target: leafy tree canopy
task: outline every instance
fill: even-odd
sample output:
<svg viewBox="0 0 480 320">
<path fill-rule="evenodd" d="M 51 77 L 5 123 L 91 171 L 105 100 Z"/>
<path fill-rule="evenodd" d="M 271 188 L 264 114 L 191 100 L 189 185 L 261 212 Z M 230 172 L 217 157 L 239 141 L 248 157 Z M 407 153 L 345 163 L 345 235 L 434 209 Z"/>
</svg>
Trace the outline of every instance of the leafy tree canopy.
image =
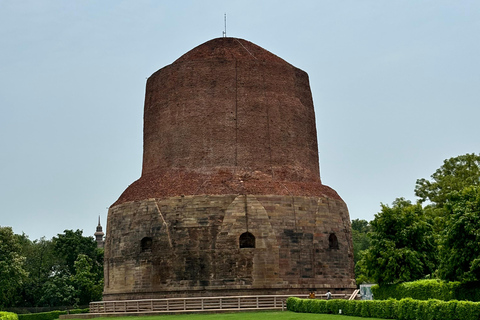
<svg viewBox="0 0 480 320">
<path fill-rule="evenodd" d="M 435 246 L 432 227 L 426 220 L 421 204 L 413 204 L 403 198 L 398 198 L 393 202 L 392 207 L 382 204 L 382 210 L 375 217 L 371 224 L 371 246 L 365 252 L 359 264 L 362 273 L 367 277 L 380 284 L 385 283 L 395 283 L 420 279 L 433 272 L 436 260 L 435 253 Z"/>
<path fill-rule="evenodd" d="M 22 307 L 34 307 L 75 305 L 79 304 L 84 305 L 93 300 L 101 300 L 103 288 L 103 249 L 98 249 L 93 237 L 84 237 L 81 231 L 66 230 L 51 240 L 43 239 L 32 241 L 25 235 L 13 235 L 10 230 L 14 244 L 7 246 L 16 250 L 22 262 L 23 269 L 30 275 L 23 279 L 21 285 L 14 286 L 14 278 L 8 278 L 7 282 L 14 288 L 16 302 L 11 306 Z"/>
<path fill-rule="evenodd" d="M 357 283 L 370 282 L 363 274 L 357 262 L 361 260 L 364 254 L 364 251 L 370 247 L 370 243 L 371 241 L 368 233 L 371 229 L 368 221 L 359 219 L 355 219 L 351 221 L 352 231 L 352 237 L 354 257 L 355 268 L 355 272 L 357 279 Z"/>
<path fill-rule="evenodd" d="M 368 233 L 370 230 L 370 224 L 368 221 L 360 219 L 355 219 L 351 221 L 352 230 L 354 230 L 361 233 Z"/>
<path fill-rule="evenodd" d="M 72 282 L 77 290 L 78 292 L 79 304 L 82 305 L 88 304 L 91 301 L 97 301 L 102 299 L 103 285 L 104 282 L 103 279 L 99 279 L 98 275 L 95 271 L 95 261 L 91 259 L 87 256 L 83 254 L 80 254 L 74 264 L 76 270 L 75 274 L 71 278 Z"/>
<path fill-rule="evenodd" d="M 59 274 L 53 277 L 46 281 L 42 288 L 43 292 L 39 302 L 43 306 L 73 306 L 78 305 L 79 299 L 75 288 L 72 284 L 70 279 L 68 276 Z"/>
<path fill-rule="evenodd" d="M 443 165 L 431 176 L 432 180 L 430 181 L 423 178 L 417 180 L 415 190 L 416 197 L 419 197 L 421 202 L 430 201 L 438 207 L 442 207 L 447 202 L 449 194 L 455 191 L 459 191 L 468 186 L 480 186 L 480 156 L 473 153 L 459 156 L 444 160 Z"/>
<path fill-rule="evenodd" d="M 10 227 L 0 227 L 0 307 L 14 307 L 20 298 L 20 293 L 24 280 L 27 278 L 28 274 L 25 270 L 24 266 L 26 258 L 20 255 L 21 247 L 18 239 L 14 234 Z"/>
<path fill-rule="evenodd" d="M 55 237 L 52 240 L 54 246 L 54 250 L 57 256 L 61 258 L 61 264 L 58 272 L 70 274 L 71 275 L 75 274 L 75 262 L 80 254 L 84 254 L 95 261 L 99 260 L 97 245 L 93 237 L 86 237 L 82 236 L 83 230 L 65 230 L 63 234 L 59 234 Z"/>
<path fill-rule="evenodd" d="M 19 241 L 22 248 L 21 252 L 25 259 L 25 270 L 29 273 L 29 277 L 24 282 L 22 293 L 23 306 L 32 307 L 42 306 L 40 304 L 45 293 L 46 284 L 54 274 L 56 269 L 58 269 L 59 259 L 55 254 L 52 241 L 42 238 L 39 240 L 32 241 L 24 234 L 18 236 Z"/>
<path fill-rule="evenodd" d="M 470 186 L 465 188 L 461 191 L 450 194 L 448 203 L 445 207 L 448 214 L 448 220 L 441 238 L 441 251 L 440 276 L 444 279 L 452 281 L 480 281 L 480 186 Z"/>
</svg>

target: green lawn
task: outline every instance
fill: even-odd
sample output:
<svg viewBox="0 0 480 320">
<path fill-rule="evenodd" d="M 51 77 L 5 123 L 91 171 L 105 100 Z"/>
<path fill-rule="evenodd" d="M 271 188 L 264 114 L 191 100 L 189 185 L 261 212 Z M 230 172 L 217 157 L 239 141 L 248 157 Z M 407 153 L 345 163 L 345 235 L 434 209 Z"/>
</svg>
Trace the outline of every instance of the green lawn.
<svg viewBox="0 0 480 320">
<path fill-rule="evenodd" d="M 168 315 L 150 316 L 136 317 L 130 316 L 126 317 L 104 318 L 97 318 L 95 319 L 116 320 L 208 320 L 212 319 L 215 320 L 242 320 L 246 319 L 251 320 L 301 320 L 305 319 L 307 320 L 311 319 L 320 320 L 358 320 L 363 318 L 348 316 L 325 314 L 316 314 L 296 313 L 288 311 L 280 312 L 273 311 L 271 312 L 247 312 L 229 313 L 207 314 L 188 314 Z M 377 318 L 367 318 L 371 320 L 381 320 Z"/>
</svg>

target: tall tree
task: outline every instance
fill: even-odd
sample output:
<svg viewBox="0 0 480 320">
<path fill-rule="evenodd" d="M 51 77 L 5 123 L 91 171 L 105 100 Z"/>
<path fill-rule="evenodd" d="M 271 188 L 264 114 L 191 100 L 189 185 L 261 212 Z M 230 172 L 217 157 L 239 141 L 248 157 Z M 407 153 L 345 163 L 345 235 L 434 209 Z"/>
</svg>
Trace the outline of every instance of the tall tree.
<svg viewBox="0 0 480 320">
<path fill-rule="evenodd" d="M 10 227 L 0 227 L 0 307 L 11 307 L 16 306 L 20 298 L 20 292 L 24 281 L 28 274 L 24 269 L 25 258 L 20 253 L 21 247 L 17 238 Z"/>
<path fill-rule="evenodd" d="M 53 275 L 59 263 L 58 259 L 54 253 L 52 240 L 43 239 L 31 241 L 24 233 L 18 237 L 22 250 L 21 249 L 22 254 L 25 258 L 25 268 L 29 275 L 28 279 L 25 280 L 22 291 L 23 299 L 22 306 L 28 307 L 35 306 L 42 306 L 41 304 L 42 298 L 45 293 L 45 285 Z"/>
<path fill-rule="evenodd" d="M 367 221 L 362 219 L 355 219 L 351 221 L 351 226 L 353 231 L 357 231 L 357 232 L 365 234 L 369 232 L 371 230 L 370 225 L 371 224 Z"/>
<path fill-rule="evenodd" d="M 33 241 L 29 240 L 27 234 L 15 235 L 9 227 L 0 227 L 0 307 L 40 307 L 49 306 L 54 307 L 70 305 L 86 304 L 92 300 L 101 300 L 103 287 L 103 249 L 98 249 L 94 237 L 84 237 L 81 230 L 67 230 L 51 240 L 42 239 Z"/>
<path fill-rule="evenodd" d="M 52 282 L 52 288 L 58 284 L 63 284 L 71 286 L 76 290 L 73 293 L 76 303 L 86 304 L 92 300 L 100 300 L 103 287 L 103 249 L 98 249 L 97 244 L 93 237 L 84 237 L 81 230 L 65 230 L 63 234 L 59 234 L 52 239 L 54 247 L 54 251 L 60 260 L 58 271 L 53 277 L 60 278 Z"/>
<path fill-rule="evenodd" d="M 398 198 L 393 202 L 392 207 L 382 204 L 382 210 L 375 217 L 371 224 L 371 246 L 364 253 L 362 259 L 358 262 L 361 272 L 374 281 L 380 284 L 385 283 L 395 283 L 420 279 L 433 272 L 436 260 L 434 239 L 431 226 L 426 219 L 421 204 L 414 204 L 402 198 Z"/>
<path fill-rule="evenodd" d="M 428 200 L 431 204 L 424 209 L 431 221 L 435 231 L 440 254 L 439 261 L 438 275 L 445 280 L 476 281 L 480 280 L 480 252 L 479 248 L 480 238 L 478 234 L 480 227 L 480 206 L 478 200 L 478 196 L 480 185 L 480 155 L 472 153 L 446 159 L 441 167 L 437 169 L 431 177 L 431 181 L 424 179 L 417 180 L 415 191 L 421 202 Z"/>
<path fill-rule="evenodd" d="M 417 180 L 415 190 L 416 197 L 419 197 L 421 202 L 428 200 L 438 207 L 442 207 L 447 201 L 450 193 L 455 191 L 459 192 L 468 186 L 480 186 L 480 155 L 472 153 L 446 159 L 441 167 L 431 176 L 432 180 L 430 181 L 423 178 Z"/>
<path fill-rule="evenodd" d="M 460 192 L 455 192 L 450 194 L 448 202 L 445 207 L 448 214 L 448 219 L 441 240 L 441 260 L 439 269 L 440 275 L 443 279 L 454 281 L 480 281 L 480 187 L 476 186 L 470 186 L 465 188 Z"/>
<path fill-rule="evenodd" d="M 368 234 L 371 228 L 369 222 L 365 220 L 357 219 L 351 220 L 352 232 L 353 248 L 354 254 L 355 272 L 357 283 L 369 282 L 367 276 L 363 273 L 361 268 L 358 263 L 362 258 L 364 254 L 365 250 L 369 249 L 371 240 Z"/>
<path fill-rule="evenodd" d="M 42 287 L 43 291 L 39 304 L 42 306 L 48 306 L 52 307 L 63 306 L 74 306 L 78 305 L 79 300 L 77 291 L 73 285 L 71 281 L 70 277 L 62 274 L 56 274 L 47 280 Z"/>
<path fill-rule="evenodd" d="M 87 256 L 91 259 L 101 264 L 104 262 L 98 260 L 102 257 L 99 256 L 97 245 L 93 237 L 85 237 L 82 230 L 65 230 L 63 234 L 59 234 L 52 239 L 55 253 L 60 259 L 59 268 L 58 272 L 70 275 L 75 274 L 75 262 L 80 254 L 83 254 Z M 100 266 L 96 266 L 97 269 Z"/>
<path fill-rule="evenodd" d="M 75 274 L 71 278 L 72 282 L 74 286 L 77 290 L 77 294 L 78 300 L 80 305 L 85 305 L 92 301 L 97 301 L 102 299 L 103 285 L 104 282 L 103 279 L 99 279 L 99 274 L 95 272 L 95 261 L 91 259 L 87 256 L 83 254 L 80 254 L 74 264 L 76 270 Z"/>
</svg>

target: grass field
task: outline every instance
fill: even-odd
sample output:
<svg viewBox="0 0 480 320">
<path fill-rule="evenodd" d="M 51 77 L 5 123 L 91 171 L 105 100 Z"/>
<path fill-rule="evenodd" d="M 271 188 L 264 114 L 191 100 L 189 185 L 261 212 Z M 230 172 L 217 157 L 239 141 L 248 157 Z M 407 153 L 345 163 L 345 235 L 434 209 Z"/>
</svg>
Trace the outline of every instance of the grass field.
<svg viewBox="0 0 480 320">
<path fill-rule="evenodd" d="M 271 311 L 273 312 L 246 312 L 230 313 L 208 314 L 188 314 L 168 315 L 150 316 L 136 317 L 130 316 L 126 317 L 104 318 L 96 318 L 96 320 L 101 319 L 110 320 L 114 319 L 115 320 L 208 320 L 243 320 L 245 319 L 252 320 L 308 320 L 312 319 L 319 320 L 358 320 L 362 318 L 358 317 L 326 314 L 314 314 L 296 313 L 287 311 L 281 312 Z M 381 320 L 377 318 L 367 318 L 370 320 Z"/>
</svg>

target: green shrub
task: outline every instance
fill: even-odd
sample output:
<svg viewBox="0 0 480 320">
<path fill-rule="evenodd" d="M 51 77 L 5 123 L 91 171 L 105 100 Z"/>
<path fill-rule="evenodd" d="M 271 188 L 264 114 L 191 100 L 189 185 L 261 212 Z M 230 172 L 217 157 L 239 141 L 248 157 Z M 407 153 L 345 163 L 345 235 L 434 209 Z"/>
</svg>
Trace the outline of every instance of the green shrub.
<svg viewBox="0 0 480 320">
<path fill-rule="evenodd" d="M 331 300 L 327 300 L 327 304 L 326 305 L 327 309 L 327 313 L 332 314 L 337 314 L 339 313 L 340 305 L 340 301 L 342 301 L 337 299 L 333 299 Z"/>
<path fill-rule="evenodd" d="M 307 311 L 306 305 L 306 301 L 309 301 L 305 299 L 299 299 L 296 306 L 297 312 L 304 313 L 308 312 Z"/>
<path fill-rule="evenodd" d="M 390 299 L 386 300 L 373 300 L 373 307 L 372 314 L 376 317 L 387 319 L 395 319 L 396 317 L 396 311 L 397 303 L 398 301 L 393 299 Z"/>
<path fill-rule="evenodd" d="M 466 301 L 458 301 L 456 307 L 455 312 L 457 316 L 458 319 L 465 320 L 476 320 L 480 319 L 480 308 L 476 308 L 474 307 L 475 303 L 474 302 Z"/>
<path fill-rule="evenodd" d="M 386 304 L 387 303 L 380 303 L 380 301 L 373 300 L 369 300 L 367 306 L 368 304 L 368 310 L 369 314 L 375 314 L 377 318 L 379 315 L 383 315 L 379 318 L 387 318 L 385 315 L 388 313 L 384 311 Z M 367 312 L 363 311 L 364 314 Z"/>
<path fill-rule="evenodd" d="M 286 301 L 286 306 L 287 310 L 295 312 L 297 312 L 297 305 L 300 298 L 294 297 L 288 297 Z"/>
<path fill-rule="evenodd" d="M 311 311 L 311 313 L 316 313 L 323 314 L 327 313 L 327 301 L 325 300 L 311 300 L 314 302 Z"/>
<path fill-rule="evenodd" d="M 359 301 L 352 301 L 339 299 L 329 300 L 317 300 L 309 299 L 289 298 L 287 301 L 287 308 L 289 311 L 311 313 L 325 313 L 338 314 L 340 309 L 344 315 L 364 317 L 372 317 L 384 319 L 415 320 L 415 319 L 430 320 L 480 320 L 480 302 L 461 301 L 453 300 L 448 302 L 434 299 L 426 300 L 416 300 L 409 298 L 398 300 L 391 299 L 387 300 Z"/>
<path fill-rule="evenodd" d="M 397 299 L 410 298 L 420 300 L 436 299 L 445 301 L 454 300 L 459 300 L 480 301 L 480 282 L 461 283 L 459 282 L 449 282 L 433 279 L 431 280 L 420 280 L 412 282 L 408 282 L 392 285 L 383 285 L 380 287 L 376 285 L 372 287 L 372 292 L 376 300 L 385 300 L 390 298 Z"/>
<path fill-rule="evenodd" d="M 342 314 L 346 315 L 355 316 L 356 314 L 356 308 L 358 304 L 356 303 L 352 303 L 347 301 L 342 307 Z"/>
<path fill-rule="evenodd" d="M 441 300 L 432 299 L 427 301 L 427 311 L 426 309 L 427 315 L 427 320 L 435 320 L 440 315 L 439 306 L 439 301 Z"/>
<path fill-rule="evenodd" d="M 421 280 L 412 282 L 408 282 L 392 285 L 383 285 L 380 287 L 377 285 L 372 287 L 372 291 L 375 299 L 382 300 L 392 298 L 397 299 L 410 298 L 418 300 L 422 300 L 435 299 L 447 301 L 455 298 L 454 291 L 461 284 L 458 282 L 446 282 L 433 279 L 435 280 Z"/>
<path fill-rule="evenodd" d="M 438 305 L 437 309 L 436 310 L 437 317 L 443 320 L 455 320 L 459 319 L 457 318 L 455 313 L 456 305 L 458 301 L 454 300 L 446 302 L 444 301 L 438 301 L 437 305 Z"/>
<path fill-rule="evenodd" d="M 67 311 L 52 311 L 50 312 L 35 313 L 27 314 L 22 314 L 18 315 L 18 320 L 51 320 L 58 319 L 61 314 L 67 314 Z"/>
<path fill-rule="evenodd" d="M 373 302 L 369 300 L 365 300 L 361 305 L 362 306 L 361 309 L 360 316 L 363 317 L 367 318 L 371 316 L 371 311 L 370 313 L 371 306 L 371 302 Z"/>
<path fill-rule="evenodd" d="M 67 312 L 70 314 L 74 314 L 87 313 L 89 312 L 89 308 L 86 308 L 82 309 L 72 309 Z"/>
<path fill-rule="evenodd" d="M 397 305 L 397 318 L 401 320 L 415 320 L 416 313 L 417 307 L 417 300 L 414 300 L 410 298 L 406 298 L 399 301 Z"/>
<path fill-rule="evenodd" d="M 361 317 L 362 304 L 360 301 L 359 303 L 355 303 L 353 304 L 354 308 L 352 308 L 353 313 L 348 315 Z M 349 307 L 348 309 L 350 309 Z"/>
<path fill-rule="evenodd" d="M 309 313 L 313 313 L 313 308 L 315 300 L 313 299 L 305 299 L 307 300 L 303 300 L 302 307 L 302 311 L 300 312 Z"/>
<path fill-rule="evenodd" d="M 336 300 L 337 308 L 338 308 L 337 313 L 339 313 L 341 309 L 342 310 L 342 314 L 345 314 L 345 310 L 348 309 L 348 304 L 349 306 L 348 300 L 340 299 Z M 330 301 L 334 301 L 332 300 L 327 300 Z"/>
<path fill-rule="evenodd" d="M 458 301 L 456 300 L 451 300 L 453 301 L 449 301 L 443 304 L 440 309 L 441 309 L 445 320 L 453 320 L 458 319 L 456 315 L 456 308 Z"/>
<path fill-rule="evenodd" d="M 429 317 L 429 301 L 425 300 L 421 300 L 417 302 L 417 315 L 419 319 L 428 319 Z"/>
<path fill-rule="evenodd" d="M 480 302 L 480 281 L 476 281 L 478 282 L 471 282 L 463 283 L 453 289 L 454 291 L 454 295 L 457 300 L 466 300 L 476 302 Z"/>
<path fill-rule="evenodd" d="M 0 311 L 0 320 L 18 320 L 18 315 L 15 313 L 10 312 L 6 312 Z"/>
</svg>

